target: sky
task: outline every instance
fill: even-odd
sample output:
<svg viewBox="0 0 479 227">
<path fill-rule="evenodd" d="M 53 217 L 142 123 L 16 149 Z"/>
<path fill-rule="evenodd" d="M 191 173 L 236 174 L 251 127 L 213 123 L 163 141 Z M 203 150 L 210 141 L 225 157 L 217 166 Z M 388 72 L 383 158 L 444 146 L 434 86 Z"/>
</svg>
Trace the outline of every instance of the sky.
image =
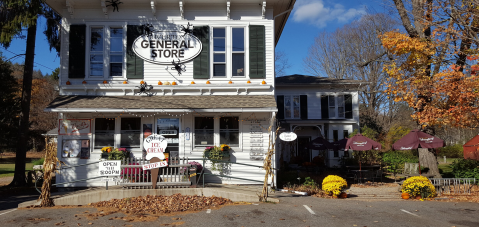
<svg viewBox="0 0 479 227">
<path fill-rule="evenodd" d="M 309 48 L 313 43 L 316 36 L 323 31 L 331 32 L 367 13 L 374 12 L 384 12 L 384 0 L 296 0 L 295 6 L 282 33 L 281 37 L 275 50 L 284 52 L 291 67 L 286 70 L 286 75 L 299 74 L 308 74 L 304 68 L 303 59 L 307 56 Z M 45 23 L 44 19 L 39 19 L 37 30 L 37 38 L 35 52 L 35 62 L 34 69 L 50 74 L 55 68 L 59 67 L 60 61 L 55 50 L 50 51 L 49 45 L 43 32 L 45 28 Z M 9 48 L 5 49 L 0 46 L 0 51 L 6 59 L 11 59 L 11 61 L 21 63 L 24 61 L 24 57 L 13 57 L 17 55 L 25 52 L 25 44 L 26 40 L 19 39 L 15 39 Z"/>
</svg>

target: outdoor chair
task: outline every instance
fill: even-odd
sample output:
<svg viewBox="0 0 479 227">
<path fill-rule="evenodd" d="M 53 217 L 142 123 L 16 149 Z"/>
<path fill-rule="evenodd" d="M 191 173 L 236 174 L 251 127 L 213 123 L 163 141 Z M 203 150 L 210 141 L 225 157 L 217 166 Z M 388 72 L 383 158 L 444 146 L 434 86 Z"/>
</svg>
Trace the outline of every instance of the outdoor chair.
<svg viewBox="0 0 479 227">
<path fill-rule="evenodd" d="M 419 174 L 418 168 L 419 164 L 420 163 L 408 163 L 406 162 L 402 173 L 396 175 L 399 176 L 406 177 L 411 176 L 409 175 Z"/>
</svg>

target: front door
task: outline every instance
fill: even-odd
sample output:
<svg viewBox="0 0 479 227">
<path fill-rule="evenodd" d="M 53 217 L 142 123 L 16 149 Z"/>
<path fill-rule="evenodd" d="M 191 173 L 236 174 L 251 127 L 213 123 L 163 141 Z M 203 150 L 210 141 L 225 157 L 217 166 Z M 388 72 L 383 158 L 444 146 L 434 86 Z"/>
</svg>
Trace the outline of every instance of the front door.
<svg viewBox="0 0 479 227">
<path fill-rule="evenodd" d="M 308 147 L 310 142 L 310 137 L 298 137 L 298 157 L 301 157 L 303 163 L 304 162 L 311 162 L 311 151 Z"/>
</svg>

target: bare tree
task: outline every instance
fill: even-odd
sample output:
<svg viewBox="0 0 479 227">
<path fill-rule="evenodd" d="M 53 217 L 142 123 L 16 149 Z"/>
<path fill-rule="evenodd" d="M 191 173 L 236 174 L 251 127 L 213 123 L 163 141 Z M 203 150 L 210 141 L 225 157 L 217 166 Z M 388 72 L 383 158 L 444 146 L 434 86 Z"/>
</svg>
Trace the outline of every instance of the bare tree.
<svg viewBox="0 0 479 227">
<path fill-rule="evenodd" d="M 281 51 L 275 51 L 275 75 L 276 77 L 283 76 L 286 74 L 286 70 L 292 66 L 289 63 L 286 55 L 285 52 Z"/>
<path fill-rule="evenodd" d="M 397 108 L 394 103 L 389 100 L 384 92 L 383 84 L 387 78 L 383 70 L 384 63 L 389 60 L 388 55 L 382 45 L 379 35 L 386 31 L 392 30 L 398 28 L 398 22 L 388 15 L 382 14 L 369 14 L 340 28 L 333 32 L 321 32 L 310 49 L 308 55 L 304 60 L 304 64 L 306 69 L 311 75 L 322 76 L 339 79 L 354 79 L 363 81 L 368 84 L 362 87 L 360 93 L 360 98 L 362 119 L 362 124 L 365 124 L 379 131 L 387 131 L 393 123 Z"/>
</svg>

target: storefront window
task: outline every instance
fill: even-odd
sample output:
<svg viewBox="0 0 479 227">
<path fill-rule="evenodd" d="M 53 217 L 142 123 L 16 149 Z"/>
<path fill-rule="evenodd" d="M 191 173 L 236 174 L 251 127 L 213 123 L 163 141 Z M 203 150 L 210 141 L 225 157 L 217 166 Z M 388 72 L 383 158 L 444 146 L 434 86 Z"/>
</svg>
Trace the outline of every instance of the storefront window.
<svg viewBox="0 0 479 227">
<path fill-rule="evenodd" d="M 141 118 L 122 118 L 121 121 L 121 136 L 120 147 L 139 148 L 140 146 L 140 140 L 141 122 Z"/>
<path fill-rule="evenodd" d="M 165 137 L 168 143 L 167 149 L 170 154 L 170 158 L 178 158 L 179 156 L 179 118 L 161 118 L 157 119 L 157 134 L 161 135 Z"/>
<path fill-rule="evenodd" d="M 223 117 L 221 118 L 220 119 L 220 144 L 226 144 L 230 146 L 239 146 L 239 124 L 238 120 L 235 120 L 238 118 L 232 117 Z"/>
<path fill-rule="evenodd" d="M 99 149 L 103 147 L 110 146 L 114 146 L 115 121 L 114 119 L 99 118 L 95 118 L 95 144 L 94 148 Z"/>
<path fill-rule="evenodd" d="M 195 137 L 194 135 L 195 143 L 194 141 L 195 146 L 200 147 L 214 146 L 214 121 L 213 117 L 195 117 Z"/>
</svg>

